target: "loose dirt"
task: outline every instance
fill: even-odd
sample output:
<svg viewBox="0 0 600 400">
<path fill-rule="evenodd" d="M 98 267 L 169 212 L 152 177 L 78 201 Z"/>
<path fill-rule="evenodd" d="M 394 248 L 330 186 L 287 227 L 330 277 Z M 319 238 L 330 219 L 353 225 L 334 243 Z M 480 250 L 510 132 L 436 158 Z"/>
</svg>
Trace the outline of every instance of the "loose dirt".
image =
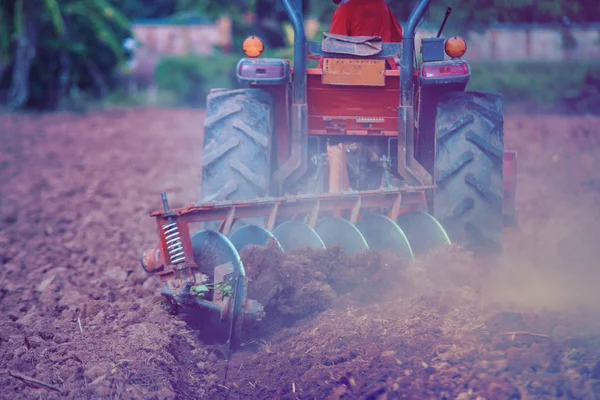
<svg viewBox="0 0 600 400">
<path fill-rule="evenodd" d="M 0 381 L 2 398 L 45 399 L 62 398 L 255 399 L 341 399 L 448 398 L 457 399 L 596 398 L 600 396 L 600 303 L 597 235 L 600 231 L 600 118 L 536 117 L 508 116 L 505 124 L 507 146 L 519 151 L 519 229 L 507 233 L 505 254 L 492 269 L 484 266 L 453 245 L 406 266 L 389 253 L 365 252 L 351 258 L 336 248 L 282 254 L 271 248 L 249 248 L 242 255 L 256 295 L 267 304 L 267 320 L 245 334 L 242 348 L 231 356 L 226 382 L 223 346 L 202 341 L 209 331 L 205 323 L 167 314 L 154 300 L 161 288 L 156 277 L 148 277 L 138 264 L 141 251 L 154 245 L 156 228 L 148 213 L 160 207 L 160 192 L 166 191 L 174 208 L 199 200 L 203 112 L 189 110 L 136 109 L 95 112 L 87 114 L 0 115 Z M 275 279 L 265 279 L 269 270 L 276 272 Z"/>
</svg>

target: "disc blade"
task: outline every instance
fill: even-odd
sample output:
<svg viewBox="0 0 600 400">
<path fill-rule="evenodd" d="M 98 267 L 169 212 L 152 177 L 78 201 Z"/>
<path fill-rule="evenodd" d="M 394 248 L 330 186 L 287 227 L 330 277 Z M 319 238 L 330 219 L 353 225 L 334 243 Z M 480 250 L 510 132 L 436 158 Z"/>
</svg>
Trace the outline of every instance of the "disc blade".
<svg viewBox="0 0 600 400">
<path fill-rule="evenodd" d="M 357 227 L 347 220 L 340 218 L 331 217 L 318 221 L 315 230 L 326 246 L 335 245 L 339 245 L 349 254 L 355 254 L 365 249 L 369 248 L 367 242 Z"/>
<path fill-rule="evenodd" d="M 425 212 L 419 210 L 415 210 L 400 214 L 397 219 L 398 224 L 404 232 L 408 240 L 415 255 L 423 254 L 447 244 L 450 244 L 450 240 L 446 232 L 440 223 L 431 215 Z"/>
<path fill-rule="evenodd" d="M 198 265 L 200 271 L 211 276 L 213 275 L 216 266 L 230 262 L 233 263 L 234 275 L 239 268 L 242 276 L 244 276 L 245 272 L 238 252 L 233 244 L 227 237 L 216 231 L 212 230 L 202 230 L 191 236 L 192 247 L 195 261 Z"/>
<path fill-rule="evenodd" d="M 388 249 L 392 250 L 401 258 L 406 261 L 410 262 L 415 261 L 410 243 L 402 230 L 393 220 L 384 215 L 378 214 L 373 214 L 358 221 L 357 226 L 360 231 L 366 240 L 370 248 L 375 249 Z"/>
<path fill-rule="evenodd" d="M 279 242 L 271 232 L 257 225 L 246 225 L 238 229 L 230 235 L 229 239 L 240 254 L 243 248 L 249 245 L 254 245 L 265 246 L 270 240 L 274 240 L 281 250 L 281 246 Z"/>
<path fill-rule="evenodd" d="M 306 247 L 325 249 L 325 245 L 314 229 L 303 223 L 298 221 L 289 221 L 283 223 L 275 228 L 273 231 L 273 235 L 277 238 L 285 253 L 299 248 Z"/>
<path fill-rule="evenodd" d="M 227 337 L 232 341 L 232 345 L 238 344 L 243 320 L 243 306 L 247 297 L 247 289 L 245 277 L 245 271 L 239 253 L 231 242 L 227 237 L 216 231 L 212 230 L 203 230 L 198 232 L 191 237 L 192 247 L 195 261 L 198 265 L 200 271 L 213 277 L 214 279 L 214 268 L 220 265 L 231 262 L 233 266 L 232 285 L 233 296 L 234 301 L 229 313 L 226 327 L 228 328 Z M 219 317 L 213 313 L 211 317 L 212 323 L 218 325 Z M 231 327 L 236 328 L 231 331 Z"/>
<path fill-rule="evenodd" d="M 231 237 L 231 234 L 246 226 L 254 225 L 257 226 L 266 226 L 267 218 L 265 217 L 249 217 L 245 218 L 236 219 L 231 228 L 229 236 Z"/>
</svg>

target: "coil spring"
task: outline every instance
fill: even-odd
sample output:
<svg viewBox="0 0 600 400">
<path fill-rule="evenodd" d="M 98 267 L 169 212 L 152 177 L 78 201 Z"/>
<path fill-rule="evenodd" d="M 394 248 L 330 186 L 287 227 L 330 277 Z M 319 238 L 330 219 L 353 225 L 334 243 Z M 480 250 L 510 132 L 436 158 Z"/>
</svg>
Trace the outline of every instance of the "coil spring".
<svg viewBox="0 0 600 400">
<path fill-rule="evenodd" d="M 181 242 L 180 235 L 177 223 L 173 222 L 162 226 L 165 236 L 167 246 L 167 250 L 172 264 L 177 264 L 185 261 L 185 256 L 183 248 Z"/>
</svg>

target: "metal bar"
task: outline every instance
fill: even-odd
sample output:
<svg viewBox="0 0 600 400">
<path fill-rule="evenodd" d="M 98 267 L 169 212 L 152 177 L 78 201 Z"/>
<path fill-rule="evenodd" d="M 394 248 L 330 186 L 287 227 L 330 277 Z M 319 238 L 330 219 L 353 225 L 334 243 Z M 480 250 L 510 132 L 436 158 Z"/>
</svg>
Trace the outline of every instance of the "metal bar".
<svg viewBox="0 0 600 400">
<path fill-rule="evenodd" d="M 357 222 L 362 202 L 360 197 L 358 197 L 354 205 L 351 210 L 350 221 L 354 226 Z"/>
<path fill-rule="evenodd" d="M 272 207 L 271 211 L 269 215 L 267 226 L 267 230 L 271 231 L 273 230 L 275 225 L 276 219 L 278 213 L 279 203 L 275 203 Z"/>
<path fill-rule="evenodd" d="M 293 84 L 294 88 L 293 93 L 293 104 L 306 104 L 306 83 L 307 79 L 306 72 L 307 44 L 302 15 L 302 2 L 297 0 L 294 1 L 300 8 L 292 4 L 292 0 L 281 0 L 286 11 L 294 30 L 294 61 Z"/>
<path fill-rule="evenodd" d="M 236 218 L 243 218 L 263 216 L 267 217 L 272 214 L 274 205 L 278 204 L 277 212 L 281 215 L 300 214 L 309 213 L 314 210 L 315 201 L 319 200 L 320 211 L 352 210 L 360 198 L 362 208 L 385 207 L 392 207 L 398 193 L 403 193 L 401 205 L 419 207 L 424 200 L 423 190 L 435 188 L 431 186 L 418 187 L 419 190 L 386 189 L 358 192 L 329 193 L 318 195 L 294 196 L 276 198 L 260 199 L 244 202 L 221 202 L 211 203 L 170 210 L 171 213 L 177 213 L 178 217 L 188 223 L 226 219 L 230 212 L 231 208 L 236 207 Z M 151 215 L 162 219 L 162 210 Z"/>
<path fill-rule="evenodd" d="M 221 208 L 242 207 L 259 204 L 264 205 L 273 205 L 276 203 L 293 203 L 303 201 L 309 202 L 319 200 L 350 198 L 354 199 L 378 196 L 394 196 L 399 193 L 420 193 L 426 190 L 436 189 L 437 185 L 425 185 L 421 186 L 406 186 L 398 188 L 384 188 L 360 191 L 356 190 L 346 191 L 334 193 L 326 193 L 282 196 L 278 197 L 265 197 L 258 199 L 232 201 L 228 200 L 209 202 L 197 204 L 195 203 L 186 207 L 174 209 L 170 209 L 170 213 L 174 215 L 179 215 L 195 209 Z M 163 215 L 164 210 L 158 210 L 151 213 L 151 216 Z"/>
<path fill-rule="evenodd" d="M 397 219 L 402 201 L 402 193 L 399 193 L 394 201 L 392 208 L 389 214 L 389 218 L 395 221 Z"/>
<path fill-rule="evenodd" d="M 432 0 L 421 0 L 413 10 L 409 17 L 403 37 L 402 55 L 400 65 L 400 91 L 401 95 L 400 104 L 404 106 L 413 106 L 413 87 L 414 83 L 413 79 L 414 55 L 414 43 L 416 28 L 430 4 Z"/>
<path fill-rule="evenodd" d="M 230 233 L 231 229 L 235 219 L 235 207 L 232 207 L 229 212 L 226 219 L 225 218 L 223 229 L 222 227 L 221 233 L 227 237 Z"/>
<path fill-rule="evenodd" d="M 316 225 L 318 218 L 320 210 L 320 202 L 318 199 L 314 206 L 310 213 L 311 214 L 307 214 L 307 220 L 305 223 L 314 229 Z"/>
<path fill-rule="evenodd" d="M 303 20 L 303 4 L 304 0 L 293 0 L 294 2 L 293 4 L 301 20 Z"/>
</svg>

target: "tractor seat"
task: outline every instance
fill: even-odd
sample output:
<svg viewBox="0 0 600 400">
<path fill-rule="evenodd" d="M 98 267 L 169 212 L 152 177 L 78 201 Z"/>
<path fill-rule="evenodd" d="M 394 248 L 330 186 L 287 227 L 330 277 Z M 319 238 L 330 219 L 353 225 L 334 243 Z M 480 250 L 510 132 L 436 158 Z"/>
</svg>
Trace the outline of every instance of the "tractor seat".
<svg viewBox="0 0 600 400">
<path fill-rule="evenodd" d="M 346 36 L 324 32 L 324 38 L 321 43 L 321 48 L 323 52 L 330 53 L 365 57 L 379 55 L 383 49 L 383 39 L 378 36 Z"/>
</svg>

